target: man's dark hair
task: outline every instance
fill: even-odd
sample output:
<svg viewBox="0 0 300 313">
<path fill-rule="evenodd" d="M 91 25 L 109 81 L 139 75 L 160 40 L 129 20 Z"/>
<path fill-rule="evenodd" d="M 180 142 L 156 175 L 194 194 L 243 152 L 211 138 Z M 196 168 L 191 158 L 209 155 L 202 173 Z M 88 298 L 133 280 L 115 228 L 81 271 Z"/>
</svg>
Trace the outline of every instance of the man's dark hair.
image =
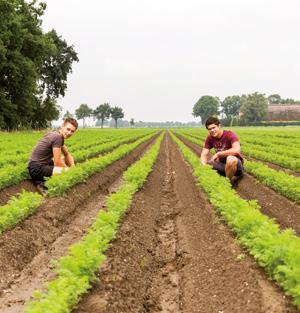
<svg viewBox="0 0 300 313">
<path fill-rule="evenodd" d="M 212 124 L 218 125 L 219 127 L 220 123 L 220 122 L 218 118 L 213 116 L 212 116 L 207 119 L 205 124 L 207 129 L 208 129 L 208 126 Z"/>
<path fill-rule="evenodd" d="M 78 126 L 78 123 L 76 119 L 70 117 L 66 117 L 68 118 L 64 119 L 63 125 L 66 125 L 68 123 L 72 124 L 77 130 Z"/>
</svg>

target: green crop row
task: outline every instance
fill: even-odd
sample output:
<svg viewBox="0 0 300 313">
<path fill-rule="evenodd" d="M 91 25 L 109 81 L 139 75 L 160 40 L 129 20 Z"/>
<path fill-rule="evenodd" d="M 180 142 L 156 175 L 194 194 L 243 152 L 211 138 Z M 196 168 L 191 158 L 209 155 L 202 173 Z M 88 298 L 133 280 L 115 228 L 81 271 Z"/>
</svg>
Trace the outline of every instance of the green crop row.
<svg viewBox="0 0 300 313">
<path fill-rule="evenodd" d="M 18 222 L 27 217 L 34 212 L 37 207 L 41 204 L 43 197 L 37 193 L 27 192 L 23 191 L 18 197 L 13 197 L 9 200 L 7 204 L 3 206 L 0 206 L 0 235 L 4 231 L 16 225 Z"/>
<path fill-rule="evenodd" d="M 247 201 L 240 198 L 232 188 L 227 178 L 222 177 L 209 167 L 201 165 L 198 157 L 177 138 L 173 134 L 173 138 L 180 148 L 185 158 L 191 165 L 193 169 L 193 173 L 208 196 L 209 200 L 212 204 L 221 214 L 227 223 L 239 237 L 239 241 L 245 246 L 258 262 L 260 266 L 264 267 L 270 276 L 280 284 L 287 294 L 293 297 L 293 301 L 298 308 L 300 308 L 300 238 L 296 236 L 294 231 L 290 229 L 280 231 L 279 226 L 271 219 L 261 213 L 258 204 L 254 201 Z"/>
<path fill-rule="evenodd" d="M 0 207 L 0 233 L 14 226 L 19 222 L 34 212 L 40 205 L 42 201 L 42 196 L 37 193 L 23 191 L 18 197 L 13 196 L 6 205 Z M 120 148 L 105 156 L 101 158 L 91 160 L 87 166 L 83 163 L 80 171 L 88 170 L 88 171 L 84 177 L 85 179 L 97 171 L 101 171 L 102 169 L 131 151 L 138 145 L 149 138 L 151 134 L 146 137 L 138 140 L 132 144 L 128 145 L 122 145 L 126 147 L 122 149 Z M 74 174 L 69 176 L 67 181 L 68 185 L 66 190 L 71 188 L 75 184 L 81 182 L 79 179 L 83 179 L 82 175 L 75 178 L 79 178 L 77 179 L 72 178 Z M 55 186 L 50 189 L 49 188 L 49 192 L 55 190 L 55 192 L 51 194 L 52 196 L 62 194 L 56 191 Z M 60 175 L 54 177 L 59 179 L 59 183 L 65 184 L 64 180 L 65 178 L 63 175 L 63 180 L 60 179 Z M 74 172 L 76 176 L 75 169 L 78 167 L 74 167 L 69 171 L 64 174 Z M 55 180 L 53 179 L 53 184 L 55 184 Z M 11 174 L 13 175 L 13 171 Z"/>
<path fill-rule="evenodd" d="M 27 157 L 22 156 L 22 160 L 19 155 L 18 159 L 20 158 L 16 165 L 6 165 L 0 169 L 0 190 L 6 187 L 16 184 L 29 177 L 29 174 L 27 168 Z M 121 140 L 117 140 L 113 142 L 93 147 L 80 151 L 73 153 L 76 161 L 83 161 L 88 158 L 106 152 L 123 143 L 143 136 L 141 131 L 139 135 L 136 134 L 132 136 L 127 136 L 126 141 L 125 139 Z"/>
<path fill-rule="evenodd" d="M 245 160 L 244 166 L 247 172 L 251 173 L 255 177 L 263 184 L 270 187 L 284 196 L 300 204 L 300 182 L 299 178 L 288 174 L 282 171 L 275 170 L 260 162 L 250 161 Z M 192 136 L 187 135 L 184 133 L 179 133 L 188 140 L 194 143 L 199 144 L 199 140 Z"/>
<path fill-rule="evenodd" d="M 290 157 L 273 153 L 268 149 L 265 150 L 259 149 L 254 148 L 254 146 L 242 146 L 242 153 L 251 157 L 261 160 L 273 163 L 286 168 L 300 172 L 300 159 Z"/>
<path fill-rule="evenodd" d="M 141 159 L 130 167 L 123 175 L 123 183 L 120 189 L 114 194 L 107 199 L 107 211 L 100 211 L 96 220 L 89 230 L 87 235 L 79 242 L 70 247 L 68 255 L 60 259 L 56 266 L 57 278 L 48 284 L 48 289 L 47 293 L 35 292 L 35 301 L 28 302 L 25 308 L 25 313 L 69 313 L 79 300 L 80 296 L 87 291 L 90 287 L 91 282 L 95 279 L 95 273 L 99 268 L 105 259 L 104 253 L 108 248 L 111 241 L 116 235 L 120 220 L 124 213 L 130 205 L 134 194 L 138 189 L 142 187 L 146 179 L 152 168 L 160 149 L 160 145 L 163 135 L 161 135 L 154 145 L 150 149 Z"/>
<path fill-rule="evenodd" d="M 284 196 L 300 204 L 300 181 L 299 177 L 292 176 L 282 171 L 275 170 L 259 162 L 249 161 L 245 161 L 244 166 L 247 172 L 251 173 L 254 176 L 265 185 L 270 187 Z"/>
<path fill-rule="evenodd" d="M 153 136 L 153 134 L 150 134 L 141 138 L 134 142 L 129 144 L 124 144 L 120 146 L 111 152 L 101 157 L 97 158 L 90 159 L 83 163 L 81 163 L 58 175 L 54 175 L 46 181 L 46 185 L 48 189 L 48 193 L 50 197 L 61 195 L 66 191 L 76 184 L 85 181 L 89 177 L 95 173 L 100 171 L 104 168 L 127 154 L 133 150 L 133 149 Z"/>
</svg>

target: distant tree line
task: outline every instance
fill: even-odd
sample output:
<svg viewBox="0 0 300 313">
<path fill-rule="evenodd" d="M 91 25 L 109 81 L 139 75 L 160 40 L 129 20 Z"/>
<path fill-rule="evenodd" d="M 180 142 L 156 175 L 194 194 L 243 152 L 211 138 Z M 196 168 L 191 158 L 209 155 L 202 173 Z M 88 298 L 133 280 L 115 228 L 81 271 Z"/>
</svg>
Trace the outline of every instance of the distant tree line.
<svg viewBox="0 0 300 313">
<path fill-rule="evenodd" d="M 108 120 L 110 117 L 114 121 L 114 125 L 117 129 L 118 125 L 118 120 L 123 118 L 124 117 L 124 113 L 122 108 L 117 106 L 111 107 L 108 103 L 104 103 L 97 106 L 94 110 L 91 108 L 86 104 L 81 104 L 75 111 L 75 116 L 78 120 L 82 120 L 82 126 L 85 127 L 85 122 L 86 118 L 94 118 L 101 126 L 101 128 L 103 128 L 104 122 Z M 68 111 L 64 114 L 64 118 L 69 117 L 75 117 Z"/>
<path fill-rule="evenodd" d="M 60 96 L 64 96 L 67 86 L 67 76 L 72 70 L 72 64 L 79 61 L 73 46 L 69 46 L 54 30 L 44 33 L 41 27 L 42 22 L 41 18 L 46 8 L 46 3 L 39 3 L 35 0 L 30 1 L 20 0 L 9 1 L 5 0 L 0 0 L 0 128 L 7 130 L 26 128 L 44 128 L 53 120 L 59 118 L 60 108 L 55 101 Z"/>
<path fill-rule="evenodd" d="M 201 97 L 193 106 L 193 116 L 200 117 L 203 125 L 209 116 L 220 116 L 222 124 L 226 126 L 248 125 L 257 124 L 266 118 L 268 111 L 268 105 L 276 105 L 299 104 L 300 102 L 292 99 L 282 99 L 279 94 L 274 94 L 267 97 L 263 94 L 256 92 L 251 94 L 238 96 L 238 95 L 228 96 L 222 101 L 217 97 L 206 95 Z"/>
</svg>

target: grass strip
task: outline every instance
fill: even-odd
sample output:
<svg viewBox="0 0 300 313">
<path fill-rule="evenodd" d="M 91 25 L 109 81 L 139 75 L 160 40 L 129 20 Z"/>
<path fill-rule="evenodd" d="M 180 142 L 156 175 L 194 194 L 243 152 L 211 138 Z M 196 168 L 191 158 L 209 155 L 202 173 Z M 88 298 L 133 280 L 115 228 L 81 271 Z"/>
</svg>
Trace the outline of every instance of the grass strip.
<svg viewBox="0 0 300 313">
<path fill-rule="evenodd" d="M 0 207 L 0 235 L 4 231 L 9 229 L 16 225 L 18 222 L 27 217 L 34 212 L 37 207 L 42 203 L 43 197 L 37 193 L 27 192 L 23 190 L 18 196 L 13 196 L 5 205 Z"/>
<path fill-rule="evenodd" d="M 61 195 L 68 190 L 74 185 L 84 181 L 91 176 L 96 173 L 102 170 L 106 167 L 129 153 L 139 145 L 154 136 L 150 134 L 135 141 L 135 142 L 128 144 L 124 144 L 120 146 L 111 152 L 101 157 L 95 158 L 90 159 L 83 163 L 81 163 L 58 175 L 54 175 L 47 180 L 45 184 L 48 189 L 48 193 L 50 197 L 53 197 Z"/>
<path fill-rule="evenodd" d="M 88 233 L 80 242 L 75 244 L 70 247 L 68 255 L 60 259 L 56 266 L 57 278 L 48 284 L 47 293 L 35 292 L 35 300 L 26 304 L 25 309 L 25 313 L 66 313 L 71 311 L 74 306 L 78 303 L 80 296 L 90 288 L 92 282 L 95 278 L 95 273 L 105 259 L 104 252 L 108 249 L 110 241 L 115 237 L 121 217 L 130 205 L 134 194 L 138 189 L 142 187 L 153 166 L 159 152 L 163 135 L 161 135 L 155 143 L 145 154 L 142 158 L 130 167 L 123 175 L 124 182 L 118 191 L 107 199 L 107 211 L 100 211 L 96 220 L 88 231 Z"/>
<path fill-rule="evenodd" d="M 254 176 L 261 182 L 265 185 L 268 186 L 278 192 L 282 195 L 300 204 L 300 181 L 299 177 L 296 177 L 288 174 L 282 171 L 275 170 L 259 162 L 249 161 L 245 161 L 244 166 L 247 172 L 251 173 Z"/>
<path fill-rule="evenodd" d="M 201 186 L 207 194 L 209 200 L 212 204 L 221 214 L 227 223 L 234 231 L 238 236 L 239 240 L 249 251 L 254 257 L 260 266 L 264 267 L 269 275 L 279 283 L 288 295 L 292 296 L 294 304 L 300 309 L 300 239 L 292 229 L 281 230 L 274 220 L 262 214 L 259 210 L 259 206 L 256 201 L 247 201 L 240 198 L 236 192 L 232 189 L 228 179 L 219 175 L 208 166 L 201 165 L 199 158 L 176 137 L 172 134 L 173 139 L 177 143 L 185 158 L 189 162 L 193 169 L 193 173 Z"/>
</svg>

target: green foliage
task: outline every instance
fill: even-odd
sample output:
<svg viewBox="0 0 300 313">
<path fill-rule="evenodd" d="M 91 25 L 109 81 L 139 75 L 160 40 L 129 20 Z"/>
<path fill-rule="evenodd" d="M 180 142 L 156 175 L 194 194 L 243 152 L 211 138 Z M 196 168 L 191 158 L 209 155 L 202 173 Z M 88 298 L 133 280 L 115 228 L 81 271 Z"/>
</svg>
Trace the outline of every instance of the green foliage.
<svg viewBox="0 0 300 313">
<path fill-rule="evenodd" d="M 264 184 L 270 187 L 276 191 L 300 204 L 300 179 L 297 177 L 288 174 L 282 171 L 275 170 L 261 163 L 257 162 L 249 161 L 245 161 L 244 165 L 247 172 L 251 173 L 255 177 Z"/>
<path fill-rule="evenodd" d="M 133 194 L 143 185 L 158 155 L 161 141 L 163 136 L 161 135 L 156 142 L 142 158 L 128 169 L 124 174 L 124 183 L 118 191 L 107 199 L 107 211 L 100 211 L 96 220 L 89 230 L 87 235 L 79 242 L 70 247 L 68 255 L 60 259 L 56 268 L 57 278 L 48 284 L 48 293 L 35 292 L 35 301 L 28 303 L 25 308 L 25 313 L 66 313 L 71 311 L 78 301 L 81 295 L 87 291 L 90 286 L 90 282 L 95 278 L 95 273 L 98 269 L 105 259 L 104 253 L 107 249 L 111 241 L 115 236 L 120 219 L 126 210 L 130 205 Z"/>
<path fill-rule="evenodd" d="M 100 120 L 101 120 L 101 128 L 103 128 L 103 124 L 105 120 L 109 118 L 111 114 L 111 108 L 109 104 L 110 103 L 105 103 L 100 105 L 93 111 L 93 115 L 95 119 Z"/>
<path fill-rule="evenodd" d="M 150 134 L 139 139 L 132 143 L 128 144 L 124 144 L 120 146 L 111 152 L 101 157 L 97 158 L 91 159 L 68 170 L 64 172 L 59 175 L 55 175 L 47 180 L 46 185 L 48 188 L 48 192 L 50 197 L 61 195 L 66 191 L 76 184 L 84 181 L 93 174 L 102 170 L 107 166 L 124 156 L 130 152 L 139 145 L 149 139 L 154 134 Z"/>
<path fill-rule="evenodd" d="M 110 113 L 111 111 L 111 116 L 115 121 L 115 126 L 117 129 L 117 120 L 124 117 L 123 109 L 119 107 L 112 107 Z"/>
<path fill-rule="evenodd" d="M 41 204 L 43 197 L 37 193 L 27 192 L 23 190 L 21 194 L 17 197 L 12 197 L 6 205 L 0 207 L 0 233 L 16 225 L 18 222 L 27 217 L 34 212 L 37 207 Z"/>
<path fill-rule="evenodd" d="M 268 106 L 267 100 L 263 94 L 260 94 L 256 92 L 243 97 L 242 100 L 240 110 L 240 112 L 243 114 L 240 120 L 245 122 L 243 123 L 251 122 L 255 122 L 263 120 L 264 117 L 266 117 L 267 111 L 267 104 Z"/>
<path fill-rule="evenodd" d="M 210 116 L 213 116 L 218 115 L 219 106 L 220 102 L 218 98 L 206 95 L 201 97 L 194 106 L 193 109 L 193 116 L 197 117 L 200 116 L 201 118 L 201 124 L 205 124 L 206 119 Z"/>
<path fill-rule="evenodd" d="M 300 243 L 300 239 L 295 234 L 293 230 L 288 229 L 280 231 L 279 226 L 271 219 L 260 213 L 258 204 L 255 202 L 249 202 L 240 198 L 232 188 L 227 178 L 222 177 L 208 166 L 202 166 L 199 161 L 199 158 L 186 147 L 180 140 L 173 136 L 173 138 L 180 148 L 184 156 L 191 165 L 193 169 L 194 174 L 208 196 L 209 200 L 213 205 L 221 214 L 229 225 L 237 234 L 241 243 L 247 248 L 257 261 L 284 289 L 287 294 L 293 297 L 295 305 L 300 308 Z"/>
<path fill-rule="evenodd" d="M 59 109 L 56 105 L 55 101 L 60 95 L 64 95 L 64 91 L 66 88 L 66 76 L 71 71 L 72 61 L 78 61 L 77 55 L 72 47 L 68 47 L 65 41 L 58 37 L 55 31 L 47 33 L 43 33 L 41 26 L 41 18 L 46 8 L 45 3 L 38 3 L 35 1 L 13 0 L 15 1 L 0 0 L 0 127 L 8 130 L 33 127 L 46 127 L 49 121 L 55 117 Z"/>
<path fill-rule="evenodd" d="M 229 96 L 224 99 L 221 103 L 222 111 L 225 115 L 226 117 L 231 119 L 234 117 L 238 116 L 241 104 L 242 99 L 243 98 L 237 95 L 236 95 L 234 96 Z"/>
<path fill-rule="evenodd" d="M 75 114 L 78 120 L 82 119 L 83 121 L 83 127 L 85 127 L 85 119 L 89 117 L 93 114 L 93 110 L 86 104 L 81 104 L 79 108 L 75 110 Z"/>
</svg>

